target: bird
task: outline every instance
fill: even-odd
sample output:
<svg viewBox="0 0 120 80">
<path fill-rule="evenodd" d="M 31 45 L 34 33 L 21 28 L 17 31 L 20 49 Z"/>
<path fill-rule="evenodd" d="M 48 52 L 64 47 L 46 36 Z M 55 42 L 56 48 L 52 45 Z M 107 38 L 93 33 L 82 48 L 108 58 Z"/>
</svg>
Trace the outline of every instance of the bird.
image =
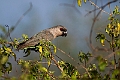
<svg viewBox="0 0 120 80">
<path fill-rule="evenodd" d="M 30 38 L 28 40 L 21 42 L 23 43 L 18 44 L 17 49 L 17 50 L 21 50 L 28 47 L 32 47 L 38 44 L 39 42 L 40 44 L 40 40 L 44 39 L 45 40 L 51 41 L 55 39 L 57 37 L 62 36 L 66 37 L 67 35 L 67 30 L 64 26 L 60 25 L 55 25 L 57 26 L 54 26 L 50 28 L 43 30 L 38 33 L 34 35 Z"/>
</svg>

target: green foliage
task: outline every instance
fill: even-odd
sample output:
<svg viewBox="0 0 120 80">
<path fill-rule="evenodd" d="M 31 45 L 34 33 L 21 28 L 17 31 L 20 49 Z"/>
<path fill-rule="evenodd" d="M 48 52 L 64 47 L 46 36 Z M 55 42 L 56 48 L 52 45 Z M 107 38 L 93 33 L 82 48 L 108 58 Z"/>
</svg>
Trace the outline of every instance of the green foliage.
<svg viewBox="0 0 120 80">
<path fill-rule="evenodd" d="M 113 10 L 113 15 L 110 15 L 109 19 L 110 23 L 109 22 L 105 29 L 105 32 L 109 35 L 107 36 L 111 37 L 112 40 L 110 41 L 108 38 L 107 40 L 105 34 L 101 33 L 98 33 L 96 39 L 101 41 L 100 42 L 104 47 L 104 42 L 107 41 L 110 45 L 111 48 L 119 48 L 120 46 L 120 41 L 119 37 L 120 33 L 120 22 L 117 18 L 118 15 L 120 15 L 120 12 L 118 12 L 118 8 L 116 5 L 114 12 Z M 114 43 L 113 44 L 113 42 L 114 42 Z"/>
<path fill-rule="evenodd" d="M 105 28 L 105 32 L 108 34 L 106 35 L 102 33 L 97 34 L 97 35 L 96 39 L 99 40 L 100 40 L 100 42 L 102 45 L 103 46 L 105 45 L 105 41 L 108 43 L 111 50 L 114 55 L 113 60 L 109 60 L 102 57 L 103 56 L 99 56 L 97 57 L 98 63 L 98 67 L 99 71 L 100 71 L 104 72 L 105 76 L 104 74 L 104 78 L 106 78 L 105 80 L 107 79 L 110 80 L 108 79 L 113 80 L 119 80 L 120 78 L 120 74 L 119 69 L 120 71 L 120 65 L 117 65 L 119 60 L 120 59 L 116 58 L 116 55 L 117 55 L 118 58 L 119 56 L 120 50 L 119 52 L 120 44 L 120 36 L 119 38 L 120 34 L 120 23 L 119 19 L 117 19 L 120 14 L 118 7 L 119 6 L 116 6 L 114 12 L 113 10 L 113 14 L 109 16 L 111 17 L 108 18 L 109 22 L 108 24 Z M 110 74 L 105 74 L 107 68 L 108 71 L 109 69 Z M 111 70 L 110 67 L 114 68 Z M 106 37 L 109 36 L 109 38 Z M 116 54 L 114 53 L 116 53 L 118 54 Z"/>
<path fill-rule="evenodd" d="M 80 76 L 80 75 L 78 71 L 74 66 L 69 63 L 62 61 L 59 62 L 59 63 L 63 70 L 62 74 L 62 78 L 66 78 L 67 79 L 68 78 L 73 80 L 74 79 L 75 80 L 79 78 Z"/>
<path fill-rule="evenodd" d="M 28 40 L 28 35 L 24 34 L 22 34 L 22 37 L 24 41 Z"/>
<path fill-rule="evenodd" d="M 88 70 L 90 74 L 92 79 L 98 80 L 102 80 L 102 76 L 101 75 L 97 69 L 96 65 L 94 64 L 90 64 L 88 68 Z"/>
<path fill-rule="evenodd" d="M 91 58 L 92 54 L 88 52 L 89 53 L 85 53 L 81 51 L 80 51 L 78 55 L 78 58 L 81 63 L 84 63 L 85 67 L 87 62 L 88 62 L 90 56 Z"/>
<path fill-rule="evenodd" d="M 86 2 L 86 0 L 77 0 L 77 3 L 79 7 L 82 5 L 82 1 L 84 1 L 85 4 Z"/>
<path fill-rule="evenodd" d="M 44 57 L 45 58 L 49 60 L 50 60 L 52 54 L 51 53 L 51 52 L 56 53 L 56 46 L 51 43 L 51 41 L 41 40 L 40 39 L 40 43 L 38 45 L 31 47 L 26 48 L 25 47 L 24 52 L 27 53 L 24 57 L 28 57 L 26 56 L 30 55 L 31 52 L 29 51 L 33 50 L 40 53 L 40 59 L 41 61 Z"/>
<path fill-rule="evenodd" d="M 104 34 L 100 33 L 98 33 L 96 37 L 97 42 L 99 40 L 101 41 L 99 42 L 103 45 L 101 46 L 104 46 L 104 43 L 106 39 Z"/>
<path fill-rule="evenodd" d="M 37 61 L 33 61 L 29 60 L 30 61 L 20 60 L 22 59 L 18 60 L 18 65 L 20 65 L 21 66 L 22 74 L 20 77 L 20 80 L 37 80 L 41 79 L 46 80 L 51 80 L 51 77 L 53 77 L 49 75 L 53 75 L 53 72 L 51 71 L 47 71 L 49 70 L 41 65 L 41 62 Z"/>
<path fill-rule="evenodd" d="M 100 71 L 105 71 L 105 70 L 108 65 L 108 64 L 107 60 L 103 58 L 100 56 L 97 57 L 98 62 L 98 66 Z"/>
<path fill-rule="evenodd" d="M 16 62 L 16 54 L 10 49 L 12 48 L 7 47 L 6 43 L 5 45 L 6 41 L 1 39 L 0 41 L 1 45 L 0 50 L 0 71 L 3 73 L 7 73 L 5 72 L 9 73 L 12 69 L 12 64 L 8 61 L 9 57 L 13 56 Z"/>
<path fill-rule="evenodd" d="M 119 69 L 115 69 L 112 74 L 112 75 L 111 79 L 114 80 L 118 80 L 119 79 L 119 75 L 120 71 Z"/>
</svg>

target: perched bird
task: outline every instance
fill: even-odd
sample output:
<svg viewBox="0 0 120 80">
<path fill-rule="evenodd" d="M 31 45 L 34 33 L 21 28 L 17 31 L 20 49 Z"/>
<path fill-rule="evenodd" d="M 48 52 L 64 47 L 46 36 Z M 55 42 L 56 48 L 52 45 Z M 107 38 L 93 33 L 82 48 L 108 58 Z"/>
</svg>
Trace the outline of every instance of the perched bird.
<svg viewBox="0 0 120 80">
<path fill-rule="evenodd" d="M 24 49 L 24 48 L 33 46 L 37 45 L 40 41 L 41 39 L 42 41 L 42 39 L 51 41 L 52 40 L 59 36 L 65 36 L 66 38 L 67 34 L 67 30 L 64 26 L 60 25 L 56 25 L 58 26 L 54 26 L 50 28 L 43 30 L 37 34 L 36 34 L 30 38 L 28 40 L 21 43 L 17 46 L 18 51 L 20 49 Z"/>
</svg>

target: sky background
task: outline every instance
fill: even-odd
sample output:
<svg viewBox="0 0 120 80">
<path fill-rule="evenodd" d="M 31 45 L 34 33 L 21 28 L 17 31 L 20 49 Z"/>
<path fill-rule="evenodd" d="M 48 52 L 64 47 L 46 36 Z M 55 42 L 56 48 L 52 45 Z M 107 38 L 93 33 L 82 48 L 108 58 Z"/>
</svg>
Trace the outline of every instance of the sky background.
<svg viewBox="0 0 120 80">
<path fill-rule="evenodd" d="M 90 38 L 89 37 L 90 30 L 94 16 L 93 13 L 86 16 L 85 16 L 88 12 L 89 11 L 94 9 L 94 5 L 93 7 L 88 1 L 85 5 L 85 3 L 82 3 L 82 7 L 78 7 L 77 2 L 75 2 L 75 7 L 68 6 L 65 4 L 73 4 L 73 0 L 1 0 L 0 3 L 0 25 L 5 26 L 5 25 L 14 26 L 18 20 L 23 14 L 27 10 L 30 8 L 30 2 L 33 4 L 32 8 L 23 18 L 19 23 L 15 29 L 11 34 L 12 39 L 17 38 L 19 38 L 23 35 L 21 34 L 26 34 L 30 37 L 44 29 L 52 27 L 52 26 L 61 25 L 65 26 L 68 30 L 68 36 L 64 38 L 65 37 L 60 37 L 54 40 L 53 43 L 54 44 L 59 48 L 66 52 L 66 53 L 70 53 L 70 55 L 78 61 L 77 56 L 80 50 L 81 51 L 86 52 L 90 51 L 89 47 L 88 47 L 86 39 Z M 96 33 L 102 31 L 108 22 L 108 14 L 102 13 L 99 17 L 99 21 L 97 21 L 94 29 L 93 36 L 94 34 L 93 40 L 94 42 Z M 111 8 L 107 7 L 106 6 L 105 11 L 109 12 L 115 8 L 112 6 L 119 5 L 118 1 L 117 3 L 113 3 L 110 7 Z M 67 57 L 58 51 L 58 55 L 64 60 L 69 62 L 73 62 L 70 59 L 66 58 Z M 37 59 L 39 58 L 37 53 L 33 53 L 35 54 L 31 54 L 27 59 Z M 17 55 L 17 59 L 20 58 L 26 59 L 27 58 L 23 58 L 24 54 L 23 51 L 20 51 Z M 97 5 L 100 6 L 106 4 L 108 0 L 99 0 L 103 2 L 97 2 Z M 1 30 L 0 33 L 2 33 Z"/>
</svg>

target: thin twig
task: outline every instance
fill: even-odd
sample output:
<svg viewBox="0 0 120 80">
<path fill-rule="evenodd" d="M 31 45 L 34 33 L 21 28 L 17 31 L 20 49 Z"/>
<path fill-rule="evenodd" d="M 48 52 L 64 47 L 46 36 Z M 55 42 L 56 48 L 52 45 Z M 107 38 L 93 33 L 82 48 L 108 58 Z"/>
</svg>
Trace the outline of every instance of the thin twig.
<svg viewBox="0 0 120 80">
<path fill-rule="evenodd" d="M 85 69 L 89 77 L 90 79 L 91 77 L 91 76 L 87 68 L 86 69 L 83 65 L 79 65 L 84 69 Z"/>
<path fill-rule="evenodd" d="M 100 7 L 95 4 L 95 3 L 90 0 L 88 0 L 90 3 L 96 7 L 94 10 L 90 11 L 88 11 L 90 12 L 85 15 L 86 16 L 91 13 L 96 11 L 97 10 L 99 10 L 109 15 L 111 15 L 111 13 L 109 13 L 102 9 L 103 6 Z M 97 1 L 98 0 L 96 0 L 96 1 Z"/>
<path fill-rule="evenodd" d="M 30 1 L 30 8 L 24 13 L 23 14 L 19 19 L 14 26 L 16 29 L 17 26 L 23 18 L 32 8 L 32 3 Z"/>
<path fill-rule="evenodd" d="M 77 61 L 72 57 L 66 53 L 62 50 L 58 48 L 57 47 L 58 50 L 66 55 L 75 62 Z"/>
<path fill-rule="evenodd" d="M 8 28 L 8 34 L 5 36 L 9 36 L 10 39 L 13 43 L 13 41 L 10 35 L 10 30 L 8 25 L 5 26 Z"/>
<path fill-rule="evenodd" d="M 52 55 L 51 58 L 59 69 L 61 70 L 62 73 L 63 71 L 63 70 L 58 63 L 54 58 Z"/>
</svg>

